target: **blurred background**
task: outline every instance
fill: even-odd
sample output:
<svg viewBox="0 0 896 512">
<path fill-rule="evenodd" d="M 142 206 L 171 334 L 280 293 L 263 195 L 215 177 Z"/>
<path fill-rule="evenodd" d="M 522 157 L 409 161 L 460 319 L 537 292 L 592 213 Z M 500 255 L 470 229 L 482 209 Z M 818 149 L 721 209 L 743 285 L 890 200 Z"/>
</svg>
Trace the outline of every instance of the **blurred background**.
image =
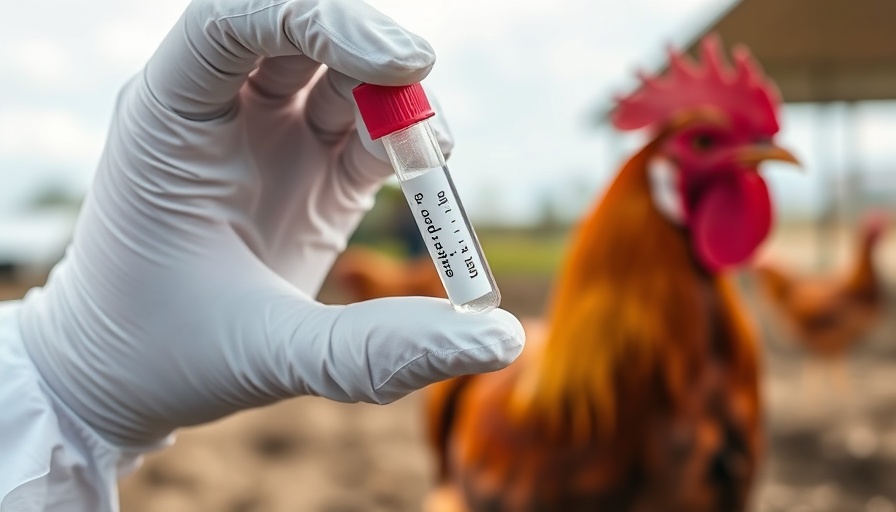
<svg viewBox="0 0 896 512">
<path fill-rule="evenodd" d="M 800 157 L 806 173 L 781 172 L 770 163 L 765 170 L 779 218 L 759 257 L 803 276 L 829 276 L 852 265 L 857 237 L 868 211 L 896 213 L 896 14 L 893 0 L 648 0 L 612 1 L 434 0 L 423 2 L 372 0 L 373 5 L 431 42 L 439 59 L 427 82 L 436 92 L 458 143 L 449 166 L 504 294 L 503 307 L 523 317 L 541 315 L 570 232 L 628 156 L 644 142 L 640 135 L 618 134 L 605 122 L 614 95 L 636 87 L 635 70 L 662 71 L 666 45 L 689 49 L 706 32 L 718 32 L 726 46 L 745 42 L 780 88 L 786 103 L 780 142 Z M 118 88 L 139 70 L 187 4 L 181 0 L 134 1 L 124 0 L 16 2 L 0 0 L 0 258 L 0 298 L 15 298 L 42 281 L 69 241 L 78 209 L 100 155 Z M 423 439 L 418 396 L 387 407 L 333 404 L 308 398 L 238 415 L 213 425 L 184 431 L 173 449 L 149 458 L 144 468 L 121 484 L 124 511 L 414 511 L 432 482 L 434 468 Z M 768 448 L 754 510 L 896 512 L 896 313 L 891 299 L 896 282 L 896 236 L 883 236 L 874 254 L 875 278 L 886 291 L 883 310 L 836 363 L 822 362 L 796 338 L 760 292 L 757 274 L 748 270 L 737 277 L 763 334 L 765 363 L 763 390 L 767 400 Z M 391 183 L 355 235 L 353 242 L 401 258 L 416 251 L 403 197 Z M 351 299 L 332 277 L 320 295 L 323 302 L 339 303 Z"/>
</svg>

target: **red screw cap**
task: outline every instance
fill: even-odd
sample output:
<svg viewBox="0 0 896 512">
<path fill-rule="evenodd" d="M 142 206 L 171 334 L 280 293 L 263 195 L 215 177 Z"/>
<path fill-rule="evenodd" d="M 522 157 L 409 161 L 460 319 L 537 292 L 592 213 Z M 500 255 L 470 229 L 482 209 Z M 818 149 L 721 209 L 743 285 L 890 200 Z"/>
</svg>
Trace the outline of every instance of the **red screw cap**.
<svg viewBox="0 0 896 512">
<path fill-rule="evenodd" d="M 353 89 L 353 95 L 358 106 L 360 114 L 372 139 L 377 139 L 405 128 L 435 115 L 422 87 L 418 82 L 407 86 L 384 86 L 369 84 L 361 84 Z"/>
</svg>

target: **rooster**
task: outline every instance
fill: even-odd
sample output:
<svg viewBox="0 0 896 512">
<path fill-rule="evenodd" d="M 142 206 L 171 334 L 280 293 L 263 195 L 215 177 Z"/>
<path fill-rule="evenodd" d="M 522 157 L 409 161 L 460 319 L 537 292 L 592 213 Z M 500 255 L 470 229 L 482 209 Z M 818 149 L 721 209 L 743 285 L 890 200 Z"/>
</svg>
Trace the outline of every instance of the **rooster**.
<svg viewBox="0 0 896 512">
<path fill-rule="evenodd" d="M 768 159 L 797 162 L 791 154 L 772 143 L 778 126 L 779 96 L 745 49 L 736 50 L 734 68 L 725 63 L 716 37 L 702 41 L 700 63 L 671 50 L 669 68 L 662 77 L 641 75 L 642 85 L 628 97 L 618 98 L 611 122 L 620 130 L 650 129 L 651 141 L 625 164 L 598 204 L 580 224 L 553 291 L 551 307 L 541 335 L 529 333 L 527 350 L 513 365 L 499 372 L 460 378 L 430 386 L 427 407 L 429 437 L 440 459 L 441 485 L 427 498 L 427 511 L 644 511 L 735 512 L 745 509 L 761 446 L 757 342 L 725 270 L 744 263 L 768 234 L 773 218 L 768 190 L 756 168 Z"/>
<path fill-rule="evenodd" d="M 814 278 L 795 275 L 780 267 L 767 263 L 756 266 L 756 274 L 767 301 L 771 308 L 793 332 L 795 340 L 811 352 L 831 361 L 842 358 L 848 350 L 865 337 L 881 318 L 885 301 L 882 282 L 874 263 L 874 253 L 885 227 L 886 221 L 884 215 L 870 213 L 863 221 L 857 241 L 853 265 L 842 274 Z"/>
</svg>

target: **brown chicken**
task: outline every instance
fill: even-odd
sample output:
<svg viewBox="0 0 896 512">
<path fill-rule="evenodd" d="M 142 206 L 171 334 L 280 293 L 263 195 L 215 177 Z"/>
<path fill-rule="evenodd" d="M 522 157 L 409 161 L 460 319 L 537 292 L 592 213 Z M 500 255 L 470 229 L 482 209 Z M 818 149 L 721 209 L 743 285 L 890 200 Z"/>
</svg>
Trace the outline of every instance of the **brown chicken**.
<svg viewBox="0 0 896 512">
<path fill-rule="evenodd" d="M 426 502 L 427 511 L 592 511 L 737 512 L 745 509 L 760 450 L 761 440 L 757 343 L 725 270 L 744 262 L 767 235 L 771 224 L 771 203 L 757 165 L 766 159 L 796 160 L 771 142 L 777 130 L 777 93 L 743 49 L 737 53 L 734 69 L 724 63 L 717 39 L 708 38 L 702 44 L 702 64 L 670 51 L 670 70 L 662 77 L 642 76 L 643 86 L 618 102 L 612 121 L 619 130 L 651 128 L 652 140 L 626 163 L 595 209 L 581 222 L 557 281 L 543 334 L 529 332 L 527 349 L 518 361 L 501 372 L 459 378 L 430 387 L 427 411 L 430 437 L 440 459 L 441 485 Z"/>
<path fill-rule="evenodd" d="M 885 227 L 885 217 L 880 214 L 869 214 L 864 220 L 858 236 L 852 266 L 840 274 L 817 277 L 798 276 L 783 268 L 768 263 L 756 266 L 756 275 L 769 305 L 773 311 L 793 333 L 793 338 L 813 354 L 832 360 L 842 357 L 868 334 L 881 318 L 885 300 L 882 282 L 875 266 L 874 253 Z"/>
<path fill-rule="evenodd" d="M 383 297 L 404 296 L 421 296 L 446 297 L 444 288 L 439 279 L 439 275 L 428 254 L 410 259 L 406 259 L 390 256 L 380 251 L 355 245 L 348 248 L 336 262 L 331 272 L 331 278 L 339 289 L 348 295 L 350 301 L 360 301 Z"/>
</svg>

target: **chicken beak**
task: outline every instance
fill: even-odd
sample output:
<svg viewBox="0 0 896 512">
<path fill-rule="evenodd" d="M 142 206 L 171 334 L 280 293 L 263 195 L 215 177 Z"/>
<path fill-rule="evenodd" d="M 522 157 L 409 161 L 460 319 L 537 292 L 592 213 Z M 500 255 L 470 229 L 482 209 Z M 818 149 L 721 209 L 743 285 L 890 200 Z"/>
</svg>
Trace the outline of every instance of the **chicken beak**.
<svg viewBox="0 0 896 512">
<path fill-rule="evenodd" d="M 797 158 L 789 151 L 776 145 L 770 144 L 760 144 L 748 146 L 738 151 L 736 158 L 738 162 L 748 168 L 755 168 L 761 163 L 768 160 L 774 160 L 791 163 L 799 167 L 802 165 Z"/>
</svg>

